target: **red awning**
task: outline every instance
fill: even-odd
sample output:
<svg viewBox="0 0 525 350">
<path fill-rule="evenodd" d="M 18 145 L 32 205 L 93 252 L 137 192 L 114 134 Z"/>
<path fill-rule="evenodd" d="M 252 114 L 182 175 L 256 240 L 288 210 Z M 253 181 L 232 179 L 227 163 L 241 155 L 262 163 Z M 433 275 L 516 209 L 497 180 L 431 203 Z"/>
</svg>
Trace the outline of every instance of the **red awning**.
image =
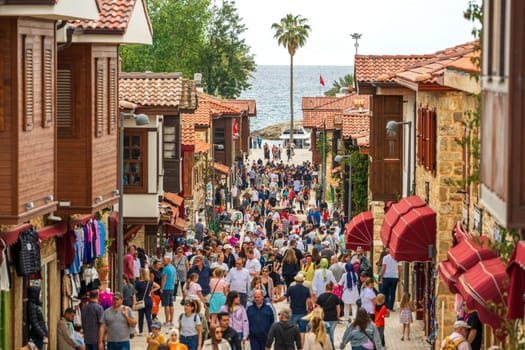
<svg viewBox="0 0 525 350">
<path fill-rule="evenodd" d="M 412 196 L 401 199 L 398 203 L 393 204 L 390 209 L 386 212 L 381 229 L 381 238 L 384 245 L 390 249 L 390 253 L 395 260 L 402 261 L 412 262 L 417 261 L 421 262 L 426 261 L 431 261 L 429 254 L 429 246 L 435 246 L 436 242 L 436 214 L 419 196 Z"/>
<path fill-rule="evenodd" d="M 0 237 L 4 242 L 5 240 L 6 247 L 8 247 L 14 244 L 18 239 L 20 232 L 26 231 L 30 229 L 32 226 L 31 224 L 24 224 L 10 230 L 2 232 L 0 232 Z"/>
<path fill-rule="evenodd" d="M 452 231 L 453 238 L 457 245 L 457 243 L 459 243 L 465 239 L 472 239 L 473 235 L 467 230 L 465 228 L 462 223 L 458 221 L 454 227 Z"/>
<path fill-rule="evenodd" d="M 439 264 L 437 269 L 440 276 L 442 280 L 447 286 L 451 293 L 455 294 L 459 292 L 456 286 L 456 284 L 462 271 L 461 271 L 449 261 L 443 261 Z"/>
<path fill-rule="evenodd" d="M 447 253 L 448 260 L 456 267 L 460 270 L 467 271 L 476 264 L 481 261 L 496 258 L 497 254 L 488 248 L 489 239 L 485 236 L 481 236 L 474 239 L 465 239 L 455 246 L 450 249 Z"/>
<path fill-rule="evenodd" d="M 503 308 L 506 307 L 506 300 L 505 296 L 506 290 L 505 286 L 506 274 L 505 267 L 500 258 L 493 258 L 493 259 L 481 261 L 460 276 L 457 285 L 459 291 L 469 309 L 477 310 L 481 322 L 488 324 L 495 330 L 500 329 L 503 319 L 498 313 L 494 306 Z M 494 305 L 487 305 L 490 303 Z"/>
<path fill-rule="evenodd" d="M 507 268 L 507 272 L 509 276 L 509 287 L 507 300 L 508 306 L 508 319 L 520 319 L 524 317 L 524 303 L 523 296 L 525 293 L 525 241 L 518 241 L 510 259 Z"/>
<path fill-rule="evenodd" d="M 41 241 L 42 240 L 46 240 L 52 237 L 56 236 L 60 236 L 66 233 L 68 229 L 68 224 L 64 221 L 61 222 L 51 226 L 47 226 L 37 230 L 38 235 Z"/>
<path fill-rule="evenodd" d="M 369 251 L 373 242 L 373 225 L 374 221 L 372 213 L 369 211 L 366 212 L 363 212 L 352 218 L 351 223 L 346 224 L 345 233 L 345 238 L 346 248 L 349 249 L 356 250 L 360 245 L 364 250 Z"/>
</svg>

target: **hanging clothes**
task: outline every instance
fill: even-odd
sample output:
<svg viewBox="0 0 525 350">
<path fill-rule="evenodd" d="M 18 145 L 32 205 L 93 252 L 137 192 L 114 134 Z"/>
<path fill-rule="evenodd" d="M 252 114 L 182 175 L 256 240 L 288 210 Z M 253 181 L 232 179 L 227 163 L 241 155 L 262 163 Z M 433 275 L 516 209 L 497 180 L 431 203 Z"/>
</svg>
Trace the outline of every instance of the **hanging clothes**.
<svg viewBox="0 0 525 350">
<path fill-rule="evenodd" d="M 99 230 L 100 234 L 100 239 L 99 237 L 100 245 L 100 252 L 101 256 L 105 255 L 106 249 L 106 243 L 105 243 L 107 235 L 105 227 L 102 221 L 101 220 L 97 220 Z"/>
<path fill-rule="evenodd" d="M 6 249 L 8 248 L 2 248 L 0 251 L 1 258 L 0 265 L 0 291 L 10 291 L 10 279 L 8 267 L 8 263 L 6 255 Z M 1 244 L 0 246 L 4 247 L 8 245 L 4 241 L 0 239 Z"/>
</svg>

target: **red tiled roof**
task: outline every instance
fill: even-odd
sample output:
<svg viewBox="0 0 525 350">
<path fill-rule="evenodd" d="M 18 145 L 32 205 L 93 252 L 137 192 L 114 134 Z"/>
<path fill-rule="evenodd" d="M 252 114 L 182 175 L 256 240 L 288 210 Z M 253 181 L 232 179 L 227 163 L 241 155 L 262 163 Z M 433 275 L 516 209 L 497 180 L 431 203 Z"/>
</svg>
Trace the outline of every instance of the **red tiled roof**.
<svg viewBox="0 0 525 350">
<path fill-rule="evenodd" d="M 214 165 L 215 170 L 227 175 L 228 173 L 229 175 L 229 167 L 221 163 L 217 162 L 213 162 L 213 167 Z"/>
<path fill-rule="evenodd" d="M 182 123 L 190 123 L 195 125 L 204 126 L 209 126 L 211 119 L 211 111 L 209 103 L 206 99 L 200 99 L 196 109 L 194 111 L 181 113 Z"/>
<path fill-rule="evenodd" d="M 188 123 L 182 123 L 181 126 L 181 144 L 184 145 L 194 145 L 195 143 L 195 131 L 194 124 Z"/>
<path fill-rule="evenodd" d="M 357 113 L 355 114 L 343 114 L 343 121 L 342 134 L 344 138 L 349 138 L 356 139 L 351 135 L 359 134 L 364 131 L 370 131 L 370 117 L 369 113 Z"/>
<path fill-rule="evenodd" d="M 307 128 L 314 128 L 322 130 L 326 129 L 331 130 L 342 126 L 345 113 L 354 112 L 358 112 L 358 110 L 364 110 L 368 111 L 370 107 L 370 96 L 366 95 L 351 94 L 343 96 L 327 99 L 323 97 L 303 97 L 303 106 L 308 105 L 316 107 L 308 109 L 303 109 L 303 126 Z"/>
<path fill-rule="evenodd" d="M 73 21 L 69 24 L 74 28 L 83 29 L 85 33 L 94 32 L 92 33 L 98 32 L 125 33 L 132 15 L 135 5 L 140 1 L 145 12 L 150 33 L 152 33 L 152 29 L 151 22 L 148 15 L 146 1 L 144 0 L 97 0 L 97 4 L 99 9 L 99 19 L 95 21 L 89 21 L 83 20 Z"/>
<path fill-rule="evenodd" d="M 329 96 L 320 96 L 318 97 L 302 97 L 302 110 L 314 109 L 320 106 L 333 101 L 337 99 L 337 97 Z"/>
<path fill-rule="evenodd" d="M 251 116 L 256 116 L 257 113 L 256 108 L 256 101 L 254 100 L 223 100 L 225 101 L 230 105 L 242 111 L 247 111 L 248 115 Z"/>
<path fill-rule="evenodd" d="M 195 153 L 204 153 L 208 152 L 211 148 L 211 144 L 208 143 L 198 139 L 196 139 L 195 142 Z"/>
<path fill-rule="evenodd" d="M 181 73 L 121 73 L 119 77 L 119 98 L 145 107 L 169 107 L 178 108 L 181 102 L 183 80 Z"/>
<path fill-rule="evenodd" d="M 412 88 L 420 84 L 431 84 L 444 85 L 443 79 L 445 70 L 449 68 L 460 69 L 471 72 L 480 70 L 472 63 L 471 58 L 478 54 L 474 52 L 476 46 L 479 42 L 470 42 L 463 45 L 459 45 L 449 49 L 438 52 L 434 58 L 428 60 L 406 68 L 392 75 L 396 82 Z"/>
<path fill-rule="evenodd" d="M 207 101 L 213 114 L 218 114 L 239 115 L 241 114 L 241 110 L 229 104 L 227 100 L 223 100 L 219 98 L 200 92 L 198 92 L 198 96 L 199 102 L 203 100 Z"/>
</svg>

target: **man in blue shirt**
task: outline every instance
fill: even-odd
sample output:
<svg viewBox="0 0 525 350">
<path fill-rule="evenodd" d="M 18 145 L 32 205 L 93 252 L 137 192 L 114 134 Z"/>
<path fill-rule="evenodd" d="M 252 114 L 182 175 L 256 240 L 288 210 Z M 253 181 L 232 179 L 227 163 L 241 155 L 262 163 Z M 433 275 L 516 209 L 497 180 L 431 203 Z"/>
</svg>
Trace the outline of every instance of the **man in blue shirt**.
<svg viewBox="0 0 525 350">
<path fill-rule="evenodd" d="M 176 275 L 176 271 L 175 267 L 171 263 L 171 256 L 167 255 L 163 257 L 163 262 L 162 277 L 160 289 L 161 297 L 161 303 L 164 308 L 165 318 L 165 326 L 173 326 L 173 321 L 174 311 L 173 302 L 175 279 Z"/>
<path fill-rule="evenodd" d="M 189 269 L 188 276 L 195 272 L 199 276 L 198 283 L 202 289 L 202 293 L 205 298 L 211 293 L 210 286 L 210 282 L 211 272 L 210 268 L 203 263 L 203 258 L 201 255 L 197 255 L 194 259 L 194 265 Z"/>
<path fill-rule="evenodd" d="M 265 350 L 266 342 L 270 328 L 275 321 L 274 313 L 272 307 L 265 303 L 264 302 L 264 297 L 261 290 L 256 290 L 254 293 L 254 303 L 247 308 L 247 313 L 249 324 L 249 330 L 250 346 L 251 350 Z"/>
</svg>

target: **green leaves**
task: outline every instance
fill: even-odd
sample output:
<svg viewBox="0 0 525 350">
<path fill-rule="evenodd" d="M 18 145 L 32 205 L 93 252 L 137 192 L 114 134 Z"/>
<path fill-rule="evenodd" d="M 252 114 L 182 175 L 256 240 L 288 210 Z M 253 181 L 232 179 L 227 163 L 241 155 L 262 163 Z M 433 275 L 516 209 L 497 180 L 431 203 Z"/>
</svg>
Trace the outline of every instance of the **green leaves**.
<svg viewBox="0 0 525 350">
<path fill-rule="evenodd" d="M 203 73 L 203 85 L 206 92 L 210 94 L 226 98 L 237 98 L 241 92 L 249 87 L 248 80 L 256 68 L 254 59 L 250 52 L 250 47 L 239 37 L 246 29 L 237 13 L 234 1 L 224 0 L 220 6 L 212 5 L 211 0 L 179 0 L 175 1 L 161 0 L 148 0 L 148 10 L 153 29 L 153 45 L 126 45 L 121 48 L 122 70 L 126 72 L 140 72 L 144 71 L 163 72 L 181 72 L 184 77 L 192 78 L 194 73 Z"/>
<path fill-rule="evenodd" d="M 341 88 L 347 88 L 351 89 L 354 83 L 354 78 L 352 74 L 348 74 L 343 77 L 339 78 L 339 80 L 333 82 L 332 87 L 323 94 L 326 96 L 336 96 L 336 94 L 340 92 Z"/>
</svg>

